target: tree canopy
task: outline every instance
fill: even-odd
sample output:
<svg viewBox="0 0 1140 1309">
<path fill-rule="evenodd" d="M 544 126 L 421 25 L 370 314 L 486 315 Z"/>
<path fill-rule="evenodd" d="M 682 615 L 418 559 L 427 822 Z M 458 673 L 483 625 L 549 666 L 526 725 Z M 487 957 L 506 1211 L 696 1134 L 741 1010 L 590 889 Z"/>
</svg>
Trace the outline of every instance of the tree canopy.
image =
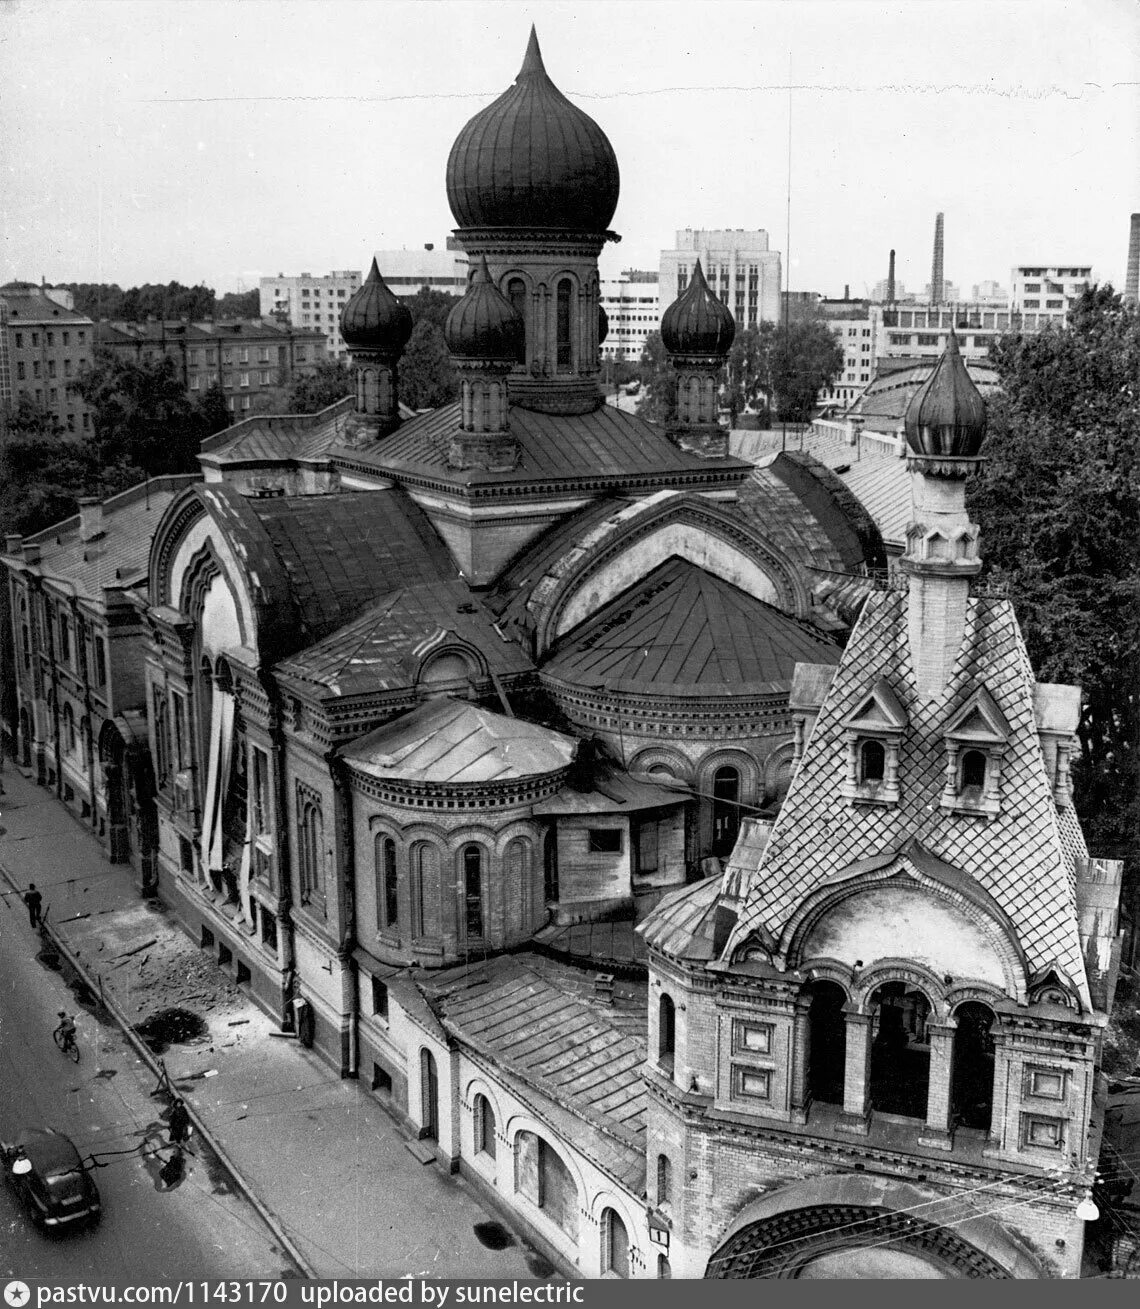
<svg viewBox="0 0 1140 1309">
<path fill-rule="evenodd" d="M 341 359 L 325 358 L 320 361 L 312 372 L 301 374 L 296 377 L 287 392 L 286 407 L 289 413 L 316 413 L 354 392 L 353 373 Z"/>
<path fill-rule="evenodd" d="M 639 414 L 653 422 L 668 423 L 676 414 L 677 384 L 676 372 L 669 361 L 660 332 L 655 331 L 648 334 L 640 363 L 640 371 L 644 394 L 638 408 Z"/>
<path fill-rule="evenodd" d="M 413 296 L 404 300 L 413 317 L 413 331 L 399 363 L 399 399 L 414 409 L 434 408 L 454 400 L 458 394 L 458 377 L 452 365 L 444 335 L 444 327 L 449 313 L 459 298 L 424 287 Z"/>
<path fill-rule="evenodd" d="M 1140 866 L 1140 773 L 1137 762 L 1140 714 L 1140 316 L 1107 286 L 1087 290 L 1062 329 L 1001 338 L 990 350 L 1003 387 L 990 401 L 984 467 L 970 487 L 971 512 L 982 528 L 985 558 L 992 573 L 1008 581 L 1036 674 L 1041 681 L 1081 685 L 1080 755 L 1073 767 L 1075 802 L 1092 853 L 1128 860 L 1127 887 L 1135 902 Z"/>
</svg>

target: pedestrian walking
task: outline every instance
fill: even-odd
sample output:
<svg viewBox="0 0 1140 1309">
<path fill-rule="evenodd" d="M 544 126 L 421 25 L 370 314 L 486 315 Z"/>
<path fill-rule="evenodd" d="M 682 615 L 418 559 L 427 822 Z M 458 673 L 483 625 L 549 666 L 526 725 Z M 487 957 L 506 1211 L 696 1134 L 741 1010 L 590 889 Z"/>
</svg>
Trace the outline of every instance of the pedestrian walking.
<svg viewBox="0 0 1140 1309">
<path fill-rule="evenodd" d="M 28 889 L 23 898 L 28 911 L 30 924 L 33 929 L 39 928 L 41 919 L 42 895 L 36 888 L 35 882 L 33 882 L 28 884 Z"/>
<path fill-rule="evenodd" d="M 169 1136 L 172 1144 L 182 1144 L 189 1138 L 191 1126 L 189 1113 L 182 1099 L 176 1099 L 170 1113 L 168 1124 Z"/>
</svg>

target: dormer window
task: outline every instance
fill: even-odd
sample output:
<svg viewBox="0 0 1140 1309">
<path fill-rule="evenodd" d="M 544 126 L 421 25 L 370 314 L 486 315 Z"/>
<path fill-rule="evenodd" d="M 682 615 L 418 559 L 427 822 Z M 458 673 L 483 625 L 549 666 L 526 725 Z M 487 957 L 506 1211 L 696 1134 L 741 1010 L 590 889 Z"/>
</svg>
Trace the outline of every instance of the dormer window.
<svg viewBox="0 0 1140 1309">
<path fill-rule="evenodd" d="M 991 817 L 1000 812 L 1000 788 L 1002 763 L 1011 728 L 1003 713 L 985 686 L 975 690 L 948 723 L 944 734 L 947 756 L 945 785 L 940 802 L 942 808 L 956 812 Z"/>
<path fill-rule="evenodd" d="M 908 722 L 905 710 L 885 678 L 880 678 L 853 714 L 843 722 L 848 748 L 847 776 L 841 789 L 842 794 L 854 803 L 894 806 L 900 799 L 899 760 L 902 737 Z"/>
</svg>

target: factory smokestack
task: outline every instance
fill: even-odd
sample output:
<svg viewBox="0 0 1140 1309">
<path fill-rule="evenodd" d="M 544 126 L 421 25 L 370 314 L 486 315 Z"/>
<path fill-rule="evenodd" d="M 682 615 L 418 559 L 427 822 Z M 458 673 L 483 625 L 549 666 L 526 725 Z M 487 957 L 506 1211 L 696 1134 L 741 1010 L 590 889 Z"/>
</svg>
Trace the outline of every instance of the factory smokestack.
<svg viewBox="0 0 1140 1309">
<path fill-rule="evenodd" d="M 943 264 L 944 250 L 944 214 L 940 212 L 936 215 L 931 282 L 931 305 L 937 305 L 942 302 L 944 290 Z"/>
<path fill-rule="evenodd" d="M 1124 301 L 1128 304 L 1137 304 L 1140 293 L 1140 213 L 1132 213 L 1131 218 L 1130 235 L 1124 293 Z"/>
<path fill-rule="evenodd" d="M 888 275 L 886 300 L 888 304 L 893 304 L 896 297 L 895 266 L 896 252 L 891 248 L 889 260 L 889 271 Z"/>
</svg>

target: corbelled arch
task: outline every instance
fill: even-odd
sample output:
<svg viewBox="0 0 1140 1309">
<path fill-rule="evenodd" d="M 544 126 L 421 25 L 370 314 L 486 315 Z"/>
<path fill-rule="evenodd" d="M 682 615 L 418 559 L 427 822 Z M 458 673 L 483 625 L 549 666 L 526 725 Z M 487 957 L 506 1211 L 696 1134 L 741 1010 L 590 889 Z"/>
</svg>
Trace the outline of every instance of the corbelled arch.
<svg viewBox="0 0 1140 1309">
<path fill-rule="evenodd" d="M 540 657 L 562 636 L 669 558 L 680 557 L 795 617 L 804 617 L 810 609 L 810 593 L 797 565 L 777 544 L 702 496 L 668 490 L 652 495 L 606 519 L 563 555 L 535 588 L 529 606 L 535 622 L 536 651 Z"/>
</svg>

